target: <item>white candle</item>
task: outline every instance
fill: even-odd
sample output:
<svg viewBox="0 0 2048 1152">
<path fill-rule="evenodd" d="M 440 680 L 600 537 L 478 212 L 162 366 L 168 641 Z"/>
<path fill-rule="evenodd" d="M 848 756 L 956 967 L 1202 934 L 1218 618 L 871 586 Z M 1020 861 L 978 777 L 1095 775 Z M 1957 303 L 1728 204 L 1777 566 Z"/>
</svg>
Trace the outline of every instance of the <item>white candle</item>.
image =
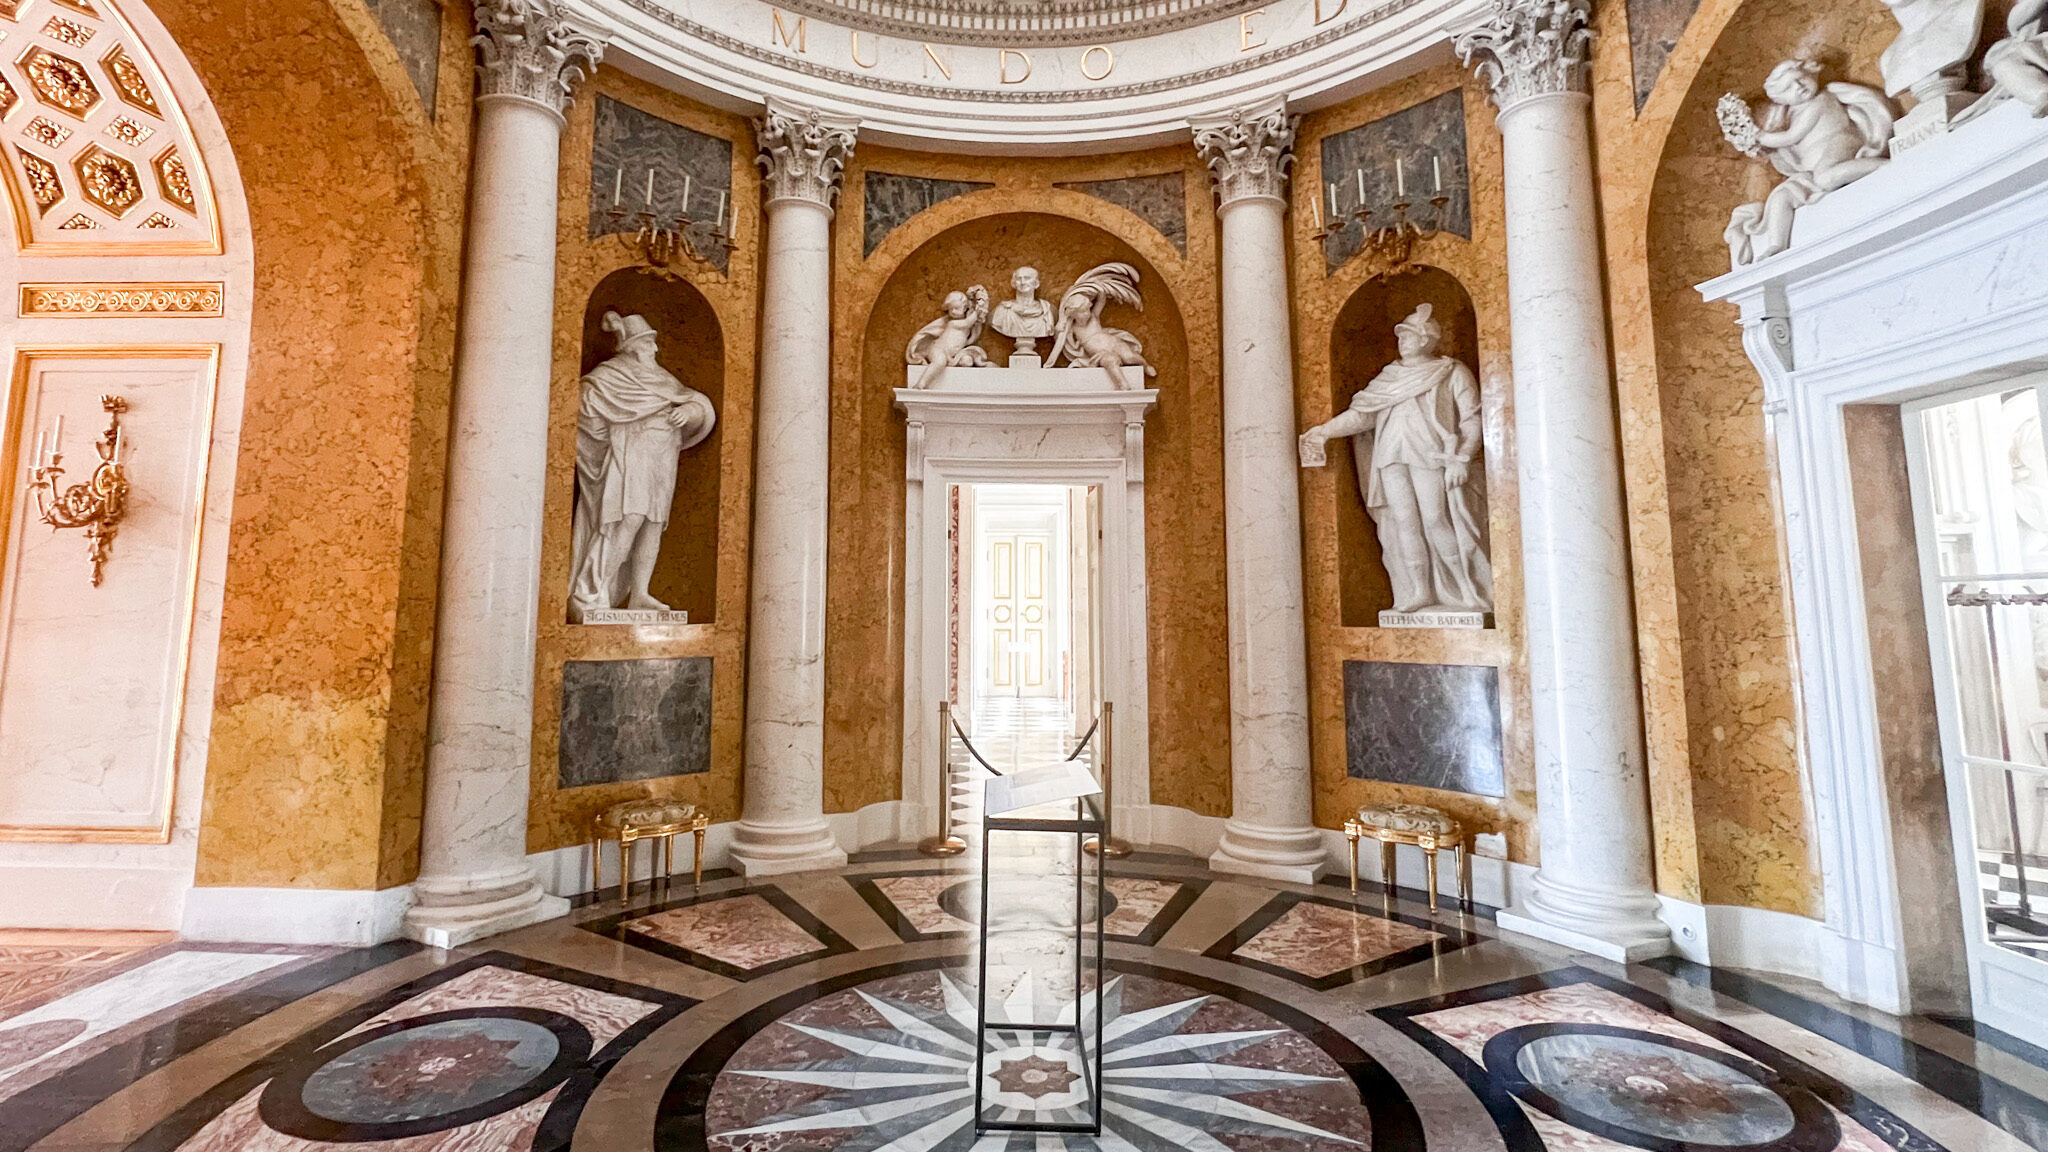
<svg viewBox="0 0 2048 1152">
<path fill-rule="evenodd" d="M 1317 232 L 1321 232 L 1324 227 L 1321 210 L 1320 199 L 1312 198 L 1311 203 L 1314 227 Z"/>
<path fill-rule="evenodd" d="M 1433 192 L 1442 193 L 1441 164 L 1441 155 L 1432 153 Z"/>
<path fill-rule="evenodd" d="M 651 209 L 652 199 L 654 188 L 655 172 L 650 168 L 647 174 L 646 189 L 645 193 L 644 206 Z"/>
<path fill-rule="evenodd" d="M 46 467 L 48 463 L 47 443 L 48 437 L 48 430 L 39 430 L 34 457 L 34 467 L 39 468 Z"/>
<path fill-rule="evenodd" d="M 1396 156 L 1396 185 L 1397 197 L 1405 197 L 1405 179 L 1403 162 L 1400 156 Z"/>
<path fill-rule="evenodd" d="M 727 191 L 720 189 L 718 193 L 717 209 L 714 222 L 715 226 L 724 226 L 726 219 Z"/>
<path fill-rule="evenodd" d="M 1335 219 L 1339 214 L 1337 187 L 1336 183 L 1332 182 L 1327 185 L 1331 216 Z"/>
<path fill-rule="evenodd" d="M 612 200 L 612 207 L 616 208 L 620 206 L 622 192 L 623 172 L 623 167 L 619 167 L 615 172 L 614 194 Z"/>
<path fill-rule="evenodd" d="M 117 427 L 113 447 L 111 462 L 118 465 L 121 461 L 125 430 Z"/>
<path fill-rule="evenodd" d="M 692 181 L 691 176 L 686 172 L 684 176 L 682 208 L 682 214 L 687 217 L 691 201 Z"/>
<path fill-rule="evenodd" d="M 736 203 L 730 216 L 728 239 L 737 239 L 739 214 Z"/>
<path fill-rule="evenodd" d="M 62 440 L 64 417 L 60 414 L 56 418 L 54 436 L 52 442 L 52 453 L 53 459 L 62 456 Z"/>
<path fill-rule="evenodd" d="M 1360 207 L 1364 207 L 1367 201 L 1366 180 L 1363 169 L 1359 168 L 1355 172 Z"/>
</svg>

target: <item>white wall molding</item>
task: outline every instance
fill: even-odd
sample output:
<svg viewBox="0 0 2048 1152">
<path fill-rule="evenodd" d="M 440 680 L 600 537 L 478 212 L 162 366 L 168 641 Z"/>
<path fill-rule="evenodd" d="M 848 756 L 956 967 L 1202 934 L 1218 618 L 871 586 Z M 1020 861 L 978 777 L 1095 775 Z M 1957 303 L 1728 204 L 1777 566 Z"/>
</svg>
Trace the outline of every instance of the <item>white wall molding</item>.
<svg viewBox="0 0 2048 1152">
<path fill-rule="evenodd" d="M 414 900 L 410 884 L 376 891 L 266 888 L 194 888 L 186 895 L 181 933 L 186 940 L 352 946 L 366 946 L 399 938 L 403 916 Z"/>
</svg>

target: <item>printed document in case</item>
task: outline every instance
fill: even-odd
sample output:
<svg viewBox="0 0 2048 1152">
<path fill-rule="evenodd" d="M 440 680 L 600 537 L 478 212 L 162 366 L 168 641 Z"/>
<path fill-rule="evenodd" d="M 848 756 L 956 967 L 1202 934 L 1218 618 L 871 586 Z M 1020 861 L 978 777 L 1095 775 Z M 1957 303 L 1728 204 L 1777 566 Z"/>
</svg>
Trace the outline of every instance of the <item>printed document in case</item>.
<svg viewBox="0 0 2048 1152">
<path fill-rule="evenodd" d="M 990 816 L 1100 793 L 1102 788 L 1085 766 L 1076 761 L 1066 761 L 1058 764 L 1036 767 L 987 780 L 985 791 L 985 813 Z"/>
</svg>

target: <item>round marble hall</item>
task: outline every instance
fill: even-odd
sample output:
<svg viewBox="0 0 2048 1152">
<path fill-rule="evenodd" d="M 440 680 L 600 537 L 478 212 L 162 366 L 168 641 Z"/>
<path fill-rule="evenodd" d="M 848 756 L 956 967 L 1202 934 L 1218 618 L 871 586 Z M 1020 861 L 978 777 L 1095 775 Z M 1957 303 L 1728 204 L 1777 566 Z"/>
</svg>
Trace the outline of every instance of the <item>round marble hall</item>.
<svg viewBox="0 0 2048 1152">
<path fill-rule="evenodd" d="M 0 1085 L 1 1152 L 2048 1152 L 2048 0 L 0 0 Z"/>
</svg>

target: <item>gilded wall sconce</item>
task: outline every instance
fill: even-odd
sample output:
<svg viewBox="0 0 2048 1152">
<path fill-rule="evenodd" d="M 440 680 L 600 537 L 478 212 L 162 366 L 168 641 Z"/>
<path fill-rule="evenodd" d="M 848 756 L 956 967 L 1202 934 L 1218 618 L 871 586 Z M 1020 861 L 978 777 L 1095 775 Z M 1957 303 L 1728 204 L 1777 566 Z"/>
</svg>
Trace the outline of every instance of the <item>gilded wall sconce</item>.
<svg viewBox="0 0 2048 1152">
<path fill-rule="evenodd" d="M 1404 159 L 1396 157 L 1394 167 L 1396 199 L 1388 208 L 1392 218 L 1374 227 L 1373 220 L 1377 210 L 1368 202 L 1366 174 L 1362 169 L 1356 173 L 1357 203 L 1348 213 L 1340 209 L 1339 184 L 1331 183 L 1326 186 L 1330 210 L 1327 224 L 1321 219 L 1321 200 L 1312 201 L 1316 219 L 1310 236 L 1325 245 L 1356 221 L 1363 233 L 1360 253 L 1365 256 L 1372 271 L 1369 279 L 1384 280 L 1420 270 L 1413 257 L 1416 244 L 1436 237 L 1442 230 L 1451 196 L 1444 190 L 1441 157 L 1431 156 L 1433 194 L 1422 202 L 1428 205 L 1427 212 L 1417 212 L 1417 202 L 1406 193 L 1406 173 Z"/>
<path fill-rule="evenodd" d="M 125 514 L 129 485 L 124 466 L 125 444 L 119 416 L 129 408 L 125 398 L 103 394 L 100 405 L 109 415 L 109 426 L 93 445 L 100 459 L 87 481 L 61 489 L 63 420 L 60 414 L 53 430 L 38 434 L 35 462 L 31 467 L 27 486 L 34 495 L 40 519 L 54 529 L 84 528 L 93 586 L 99 587 L 114 537 Z"/>
<path fill-rule="evenodd" d="M 728 192 L 718 189 L 716 215 L 693 214 L 693 193 L 699 192 L 688 173 L 683 178 L 681 211 L 671 221 L 664 221 L 655 209 L 655 172 L 648 170 L 642 209 L 630 213 L 621 206 L 625 170 L 616 171 L 613 201 L 606 214 L 615 233 L 629 220 L 638 226 L 629 241 L 645 268 L 672 277 L 671 267 L 684 257 L 699 264 L 712 264 L 735 248 L 738 218 L 737 205 L 728 206 Z"/>
</svg>

